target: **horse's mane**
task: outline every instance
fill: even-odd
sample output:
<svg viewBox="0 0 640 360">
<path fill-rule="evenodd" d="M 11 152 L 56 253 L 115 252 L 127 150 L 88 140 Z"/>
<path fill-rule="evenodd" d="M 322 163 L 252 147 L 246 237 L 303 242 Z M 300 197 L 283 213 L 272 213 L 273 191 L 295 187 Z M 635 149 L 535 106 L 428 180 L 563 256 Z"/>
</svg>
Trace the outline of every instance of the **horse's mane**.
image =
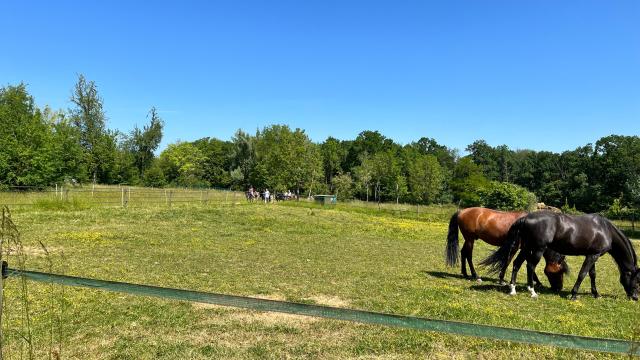
<svg viewBox="0 0 640 360">
<path fill-rule="evenodd" d="M 623 239 L 623 242 L 627 248 L 627 250 L 631 252 L 633 259 L 634 264 L 637 268 L 637 256 L 635 251 L 633 245 L 628 237 L 616 226 L 609 220 L 605 219 L 614 232 Z"/>
</svg>

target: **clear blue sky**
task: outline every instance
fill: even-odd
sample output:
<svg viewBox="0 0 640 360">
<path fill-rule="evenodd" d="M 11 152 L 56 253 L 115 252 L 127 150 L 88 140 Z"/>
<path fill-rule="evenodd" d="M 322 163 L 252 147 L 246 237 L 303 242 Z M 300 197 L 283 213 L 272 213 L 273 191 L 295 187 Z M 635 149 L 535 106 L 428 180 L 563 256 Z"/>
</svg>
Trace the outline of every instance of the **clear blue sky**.
<svg viewBox="0 0 640 360">
<path fill-rule="evenodd" d="M 592 142 L 607 134 L 639 135 L 640 131 L 640 1 L 512 1 L 471 0 L 467 1 L 315 1 L 203 2 L 83 1 L 3 1 L 0 5 L 0 85 L 25 82 L 39 105 L 68 109 L 71 89 L 79 73 L 96 82 L 104 101 L 110 127 L 128 131 L 136 124 L 143 125 L 148 108 L 156 106 L 166 122 L 164 145 L 177 139 L 192 140 L 206 136 L 229 139 L 237 128 L 252 131 L 275 122 L 305 129 L 315 142 L 330 136 L 351 140 L 363 129 L 377 130 L 403 144 L 426 135 L 459 150 L 480 137 L 493 145 L 506 144 L 513 148 L 561 151 Z"/>
</svg>

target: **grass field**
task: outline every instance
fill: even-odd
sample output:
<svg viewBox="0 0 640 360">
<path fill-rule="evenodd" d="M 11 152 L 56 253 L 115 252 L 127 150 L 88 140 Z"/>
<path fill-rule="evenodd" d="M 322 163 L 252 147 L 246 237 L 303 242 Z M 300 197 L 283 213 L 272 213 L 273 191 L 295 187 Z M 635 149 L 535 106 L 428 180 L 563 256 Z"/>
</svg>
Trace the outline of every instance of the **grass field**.
<svg viewBox="0 0 640 360">
<path fill-rule="evenodd" d="M 543 291 L 538 299 L 531 299 L 522 285 L 517 296 L 512 298 L 488 276 L 481 285 L 458 277 L 459 269 L 446 268 L 443 257 L 448 219 L 455 209 L 451 207 L 433 207 L 407 210 L 391 207 L 380 209 L 360 204 L 321 208 L 308 203 L 254 204 L 221 202 L 167 206 L 108 207 L 96 206 L 56 206 L 50 203 L 14 209 L 13 219 L 21 231 L 28 269 L 59 272 L 69 275 L 343 307 L 409 315 L 592 336 L 631 339 L 640 327 L 640 303 L 628 301 L 618 280 L 618 272 L 609 255 L 598 261 L 598 286 L 603 299 L 591 299 L 588 279 L 583 284 L 578 302 L 565 299 L 583 259 L 570 258 L 573 271 L 565 283 L 565 292 L 559 295 Z M 403 359 L 408 358 L 624 358 L 617 356 L 432 333 L 172 301 L 91 290 L 58 287 L 28 282 L 30 305 L 30 331 L 36 358 L 48 358 L 61 341 L 61 358 L 100 359 L 319 358 Z M 18 359 L 25 348 L 27 334 L 18 307 L 20 282 L 11 278 L 6 284 L 4 322 L 5 357 Z M 476 243 L 476 263 L 493 248 L 483 243 Z M 45 256 L 39 242 L 45 243 L 51 256 Z M 519 278 L 521 286 L 525 277 L 523 271 Z"/>
</svg>

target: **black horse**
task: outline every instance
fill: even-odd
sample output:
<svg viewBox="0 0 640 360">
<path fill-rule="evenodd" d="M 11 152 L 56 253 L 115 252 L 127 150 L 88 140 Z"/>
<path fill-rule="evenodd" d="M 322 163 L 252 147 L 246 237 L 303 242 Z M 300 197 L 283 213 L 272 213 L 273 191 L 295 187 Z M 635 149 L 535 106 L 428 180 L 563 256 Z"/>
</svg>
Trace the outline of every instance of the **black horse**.
<svg viewBox="0 0 640 360">
<path fill-rule="evenodd" d="M 637 257 L 630 240 L 608 220 L 599 215 L 594 214 L 578 216 L 573 216 L 548 212 L 534 212 L 516 221 L 509 230 L 508 237 L 501 247 L 481 262 L 485 265 L 489 265 L 492 271 L 496 273 L 507 267 L 510 257 L 515 253 L 522 241 L 522 249 L 514 261 L 513 270 L 510 285 L 511 295 L 515 295 L 515 283 L 518 271 L 523 262 L 527 260 L 527 284 L 532 297 L 537 296 L 533 287 L 533 271 L 547 247 L 562 254 L 586 257 L 571 293 L 571 299 L 575 301 L 580 284 L 588 272 L 591 279 L 591 292 L 595 298 L 600 296 L 596 288 L 596 274 L 595 263 L 604 253 L 609 253 L 617 264 L 620 272 L 620 281 L 628 297 L 634 300 L 638 300 L 638 283 L 640 279 L 640 270 L 637 266 Z"/>
</svg>

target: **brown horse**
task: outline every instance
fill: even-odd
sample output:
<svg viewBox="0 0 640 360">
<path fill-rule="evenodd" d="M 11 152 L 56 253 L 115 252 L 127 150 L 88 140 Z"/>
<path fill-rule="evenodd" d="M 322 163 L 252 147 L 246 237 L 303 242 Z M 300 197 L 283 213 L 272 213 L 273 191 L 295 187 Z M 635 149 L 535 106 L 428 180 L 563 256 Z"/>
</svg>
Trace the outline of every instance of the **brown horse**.
<svg viewBox="0 0 640 360">
<path fill-rule="evenodd" d="M 468 263 L 472 278 L 481 281 L 476 272 L 472 261 L 473 247 L 475 239 L 481 239 L 494 246 L 501 246 L 506 239 L 511 225 L 518 219 L 527 215 L 527 212 L 505 212 L 477 207 L 473 207 L 457 211 L 451 218 L 449 225 L 446 259 L 448 265 L 453 266 L 457 264 L 458 258 L 458 228 L 462 234 L 465 240 L 464 244 L 460 253 L 462 265 L 461 269 L 463 277 L 468 278 L 466 267 L 466 263 Z M 568 266 L 565 260 L 565 256 L 551 250 L 546 250 L 544 256 L 547 264 L 544 271 L 553 289 L 558 291 L 562 289 L 564 274 L 568 272 Z M 503 284 L 506 267 L 500 271 L 499 282 Z M 542 284 L 534 273 L 534 279 L 538 285 Z"/>
</svg>

